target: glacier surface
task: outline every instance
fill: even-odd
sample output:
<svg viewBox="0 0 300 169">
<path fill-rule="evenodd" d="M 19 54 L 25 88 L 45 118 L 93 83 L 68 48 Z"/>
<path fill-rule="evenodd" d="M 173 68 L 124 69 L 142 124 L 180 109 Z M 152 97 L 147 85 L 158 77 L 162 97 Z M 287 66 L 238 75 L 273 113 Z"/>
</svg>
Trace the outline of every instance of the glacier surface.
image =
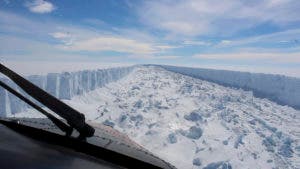
<svg viewBox="0 0 300 169">
<path fill-rule="evenodd" d="M 70 100 L 63 100 L 68 104 L 84 113 L 88 121 L 105 124 L 125 133 L 132 139 L 152 152 L 180 169 L 201 168 L 256 168 L 260 169 L 273 168 L 300 168 L 300 111 L 288 106 L 282 106 L 270 100 L 255 97 L 251 91 L 226 87 L 199 79 L 168 71 L 159 67 L 142 66 L 136 68 L 127 76 L 117 81 L 98 89 L 74 97 Z"/>
<path fill-rule="evenodd" d="M 228 87 L 212 82 L 207 81 L 200 77 L 193 78 L 188 70 L 189 76 L 167 70 L 159 66 L 137 66 L 129 68 L 125 76 L 117 81 L 112 80 L 117 73 L 105 74 L 101 81 L 91 79 L 98 76 L 97 73 L 86 73 L 90 71 L 80 71 L 80 76 L 74 76 L 70 73 L 59 74 L 58 78 L 54 73 L 43 77 L 56 86 L 64 85 L 69 86 L 70 90 L 62 91 L 62 87 L 47 86 L 47 80 L 40 80 L 36 77 L 31 77 L 31 81 L 38 84 L 76 109 L 85 114 L 87 121 L 95 123 L 102 123 L 125 133 L 132 139 L 152 152 L 180 169 L 201 168 L 256 168 L 260 169 L 271 168 L 282 168 L 293 169 L 300 168 L 300 111 L 289 106 L 283 106 L 271 100 L 269 96 L 265 98 L 256 97 L 255 91 L 243 90 L 241 86 Z M 31 109 L 25 109 L 27 111 L 13 115 L 17 117 L 40 117 L 39 113 Z M 9 100 L 9 95 L 0 91 L 4 95 L 0 99 L 1 103 Z M 12 111 L 10 105 L 6 111 Z M 242 76 L 239 71 L 236 76 Z M 114 81 L 107 85 L 108 81 Z M 229 79 L 229 75 L 224 75 Z"/>
</svg>

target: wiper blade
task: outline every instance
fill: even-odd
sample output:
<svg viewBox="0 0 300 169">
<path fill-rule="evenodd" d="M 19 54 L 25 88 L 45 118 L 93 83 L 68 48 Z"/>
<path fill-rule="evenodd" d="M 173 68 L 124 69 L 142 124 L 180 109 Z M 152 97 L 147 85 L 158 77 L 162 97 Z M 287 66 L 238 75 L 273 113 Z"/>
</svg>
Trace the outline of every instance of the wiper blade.
<svg viewBox="0 0 300 169">
<path fill-rule="evenodd" d="M 65 132 L 67 136 L 70 136 L 73 130 L 72 127 L 68 126 L 68 125 L 61 121 L 51 114 L 46 111 L 36 104 L 30 100 L 26 98 L 21 94 L 16 91 L 4 83 L 5 82 L 0 81 L 0 86 L 2 87 L 17 97 L 22 100 L 29 105 L 43 114 L 47 117 L 60 129 L 64 132 Z"/>
<path fill-rule="evenodd" d="M 11 70 L 0 63 L 0 72 L 7 76 L 28 94 L 41 103 L 47 107 L 55 113 L 66 120 L 69 125 L 77 130 L 80 134 L 79 138 L 83 139 L 87 137 L 90 137 L 94 135 L 95 129 L 89 125 L 85 122 L 85 116 L 74 109 L 43 90 Z"/>
</svg>

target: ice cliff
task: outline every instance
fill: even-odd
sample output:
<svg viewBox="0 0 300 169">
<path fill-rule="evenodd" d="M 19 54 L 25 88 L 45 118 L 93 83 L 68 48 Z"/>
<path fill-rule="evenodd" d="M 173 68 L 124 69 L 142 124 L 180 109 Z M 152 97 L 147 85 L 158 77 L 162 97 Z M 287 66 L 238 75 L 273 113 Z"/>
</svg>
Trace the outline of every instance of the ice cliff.
<svg viewBox="0 0 300 169">
<path fill-rule="evenodd" d="M 277 75 L 258 73 L 240 72 L 236 71 L 220 70 L 197 68 L 182 67 L 172 66 L 163 65 L 162 67 L 167 70 L 200 79 L 216 83 L 223 85 L 237 88 L 241 88 L 245 90 L 249 90 L 253 91 L 254 95 L 258 97 L 267 98 L 278 103 L 282 105 L 287 105 L 295 108 L 300 109 L 300 79 L 281 75 Z"/>
<path fill-rule="evenodd" d="M 108 83 L 116 81 L 130 73 L 134 67 L 121 67 L 119 68 L 102 69 L 94 70 L 86 70 L 74 72 L 53 73 L 49 73 L 46 75 L 32 75 L 25 77 L 30 81 L 54 96 L 60 99 L 64 99 L 68 100 L 76 95 L 80 95 L 86 92 L 91 91 L 99 87 L 102 87 Z M 2 88 L 0 88 L 0 116 L 5 116 L 23 111 L 29 107 L 22 101 Z M 26 96 L 28 96 L 25 92 L 18 87 L 11 81 L 5 78 L 3 78 L 0 80 L 6 82 L 10 86 Z"/>
</svg>

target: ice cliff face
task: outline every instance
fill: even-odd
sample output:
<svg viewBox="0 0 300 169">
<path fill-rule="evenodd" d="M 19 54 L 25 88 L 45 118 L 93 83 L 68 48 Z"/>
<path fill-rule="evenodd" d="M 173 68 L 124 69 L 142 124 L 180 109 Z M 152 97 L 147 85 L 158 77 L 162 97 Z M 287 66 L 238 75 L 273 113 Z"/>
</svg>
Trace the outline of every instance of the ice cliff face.
<svg viewBox="0 0 300 169">
<path fill-rule="evenodd" d="M 161 66 L 167 70 L 182 74 L 216 83 L 223 85 L 237 88 L 241 88 L 245 90 L 249 90 L 253 91 L 254 95 L 263 98 L 267 98 L 276 102 L 283 105 L 287 105 L 295 108 L 300 109 L 300 78 L 294 78 L 281 75 L 276 75 L 257 73 L 240 72 L 236 71 L 216 70 L 211 69 L 193 68 L 184 67 L 168 66 Z"/>
<path fill-rule="evenodd" d="M 75 72 L 54 73 L 50 73 L 45 76 L 41 75 L 33 75 L 25 77 L 30 81 L 46 91 L 52 95 L 60 99 L 70 100 L 73 96 L 78 95 L 94 90 L 99 87 L 102 87 L 108 83 L 116 81 L 125 76 L 132 71 L 133 67 L 122 67 L 120 68 L 101 69 L 95 70 L 87 70 Z M 29 107 L 20 100 L 2 88 L 0 88 L 0 116 L 7 116 L 23 111 Z M 26 96 L 28 95 L 8 79 L 0 79 L 12 87 Z"/>
</svg>

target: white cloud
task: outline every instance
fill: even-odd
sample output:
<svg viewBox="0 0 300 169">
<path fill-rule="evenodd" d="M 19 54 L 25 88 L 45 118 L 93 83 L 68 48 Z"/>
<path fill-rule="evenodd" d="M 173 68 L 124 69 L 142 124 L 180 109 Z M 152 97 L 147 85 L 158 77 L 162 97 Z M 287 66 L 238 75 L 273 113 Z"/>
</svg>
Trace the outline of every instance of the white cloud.
<svg viewBox="0 0 300 169">
<path fill-rule="evenodd" d="M 176 59 L 181 58 L 181 56 L 175 55 L 164 55 L 160 56 L 156 56 L 155 58 L 160 59 Z"/>
<path fill-rule="evenodd" d="M 25 34 L 30 35 L 34 35 L 32 36 L 39 34 L 39 35 L 44 34 L 46 35 L 49 30 L 54 28 L 55 26 L 52 24 L 47 23 L 43 22 L 44 23 L 34 21 L 19 15 L 12 13 L 8 12 L 0 11 L 0 27 L 1 31 L 12 33 Z"/>
<path fill-rule="evenodd" d="M 4 32 L 8 32 L 11 34 L 17 34 L 26 35 L 26 37 L 33 37 L 29 40 L 38 40 L 39 42 L 43 41 L 53 47 L 51 50 L 57 50 L 57 52 L 92 51 L 92 52 L 103 51 L 109 51 L 124 52 L 134 54 L 165 53 L 172 49 L 178 47 L 169 45 L 169 44 L 160 42 L 157 38 L 145 32 L 134 29 L 114 29 L 113 31 L 109 31 L 76 25 L 70 25 L 63 23 L 50 21 L 48 22 L 41 22 L 26 18 L 22 16 L 7 12 L 0 12 L 0 29 Z M 55 41 L 47 42 L 50 36 L 57 40 Z M 18 39 L 12 40 L 10 37 L 9 41 L 21 41 Z M 4 47 L 0 47 L 0 50 L 5 51 Z M 29 49 L 35 51 L 35 50 L 36 49 Z"/>
<path fill-rule="evenodd" d="M 69 32 L 65 33 L 66 32 L 53 32 L 55 33 L 50 33 L 51 36 L 56 39 L 62 42 L 63 44 L 68 46 L 73 44 L 73 43 L 75 39 Z"/>
<path fill-rule="evenodd" d="M 193 45 L 204 46 L 208 46 L 212 44 L 210 42 L 200 41 L 187 40 L 182 43 L 185 45 Z"/>
<path fill-rule="evenodd" d="M 153 48 L 152 44 L 150 44 L 134 40 L 121 37 L 103 36 L 98 36 L 98 37 L 86 39 L 84 40 L 79 40 L 75 41 L 72 45 L 68 46 L 62 46 L 63 49 L 75 51 L 115 51 L 119 52 L 138 53 L 151 53 L 155 52 L 154 48 Z"/>
<path fill-rule="evenodd" d="M 295 45 L 296 45 L 299 40 L 300 29 L 290 29 L 290 30 L 278 32 L 262 35 L 255 36 L 246 38 L 230 40 L 222 40 L 218 45 L 217 43 L 218 47 L 234 47 L 232 46 L 238 47 L 245 46 L 253 44 L 274 44 L 279 43 L 277 44 L 288 43 L 295 43 Z M 293 46 L 293 48 L 296 47 L 296 46 Z M 292 48 L 288 48 L 291 49 L 293 49 Z"/>
<path fill-rule="evenodd" d="M 257 0 L 250 1 L 238 0 L 229 0 L 225 1 L 213 0 L 203 0 L 199 1 L 195 0 L 179 0 L 175 1 L 145 1 L 142 7 L 138 11 L 140 17 L 142 22 L 149 26 L 163 30 L 165 30 L 172 34 L 179 35 L 193 36 L 197 35 L 218 34 L 218 35 L 231 34 L 240 30 L 255 26 L 265 22 L 270 22 L 281 26 L 296 21 L 300 21 L 300 1 L 296 0 L 263 0 L 265 1 Z"/>
<path fill-rule="evenodd" d="M 49 34 L 51 35 L 55 38 L 58 39 L 62 39 L 71 37 L 72 36 L 68 33 L 60 32 L 56 32 Z"/>
<path fill-rule="evenodd" d="M 171 60 L 177 59 L 182 57 L 183 56 L 173 55 L 158 55 L 160 56 L 154 55 L 147 55 L 147 54 L 145 55 L 136 54 L 128 56 L 131 58 L 138 59 L 154 60 L 168 60 L 173 59 Z"/>
<path fill-rule="evenodd" d="M 31 2 L 27 2 L 25 5 L 31 12 L 36 13 L 41 13 L 41 14 L 45 13 L 49 13 L 56 9 L 56 8 L 52 3 L 42 0 L 35 0 Z"/>
<path fill-rule="evenodd" d="M 251 52 L 241 52 L 237 53 L 230 53 L 210 54 L 199 54 L 193 55 L 193 58 L 204 59 L 224 60 L 246 60 L 261 61 L 263 60 L 272 63 L 300 63 L 300 52 L 286 53 L 281 53 L 275 52 L 277 53 L 269 52 L 263 52 L 259 53 Z"/>
<path fill-rule="evenodd" d="M 222 40 L 220 43 L 220 45 L 227 45 L 231 43 L 233 41 L 227 40 Z"/>
<path fill-rule="evenodd" d="M 41 22 L 12 13 L 0 11 L 0 29 L 4 32 L 9 32 L 9 34 L 0 36 L 0 44 L 1 58 L 5 58 L 7 60 L 54 60 L 58 61 L 63 60 L 90 60 L 94 58 L 111 61 L 113 56 L 104 56 L 101 54 L 97 55 L 97 51 L 112 51 L 129 53 L 129 55 L 135 55 L 137 59 L 149 58 L 150 59 L 171 59 L 178 58 L 178 56 L 154 56 L 159 54 L 161 55 L 178 46 L 172 46 L 166 43 L 162 43 L 157 39 L 146 32 L 141 31 L 134 29 L 116 29 L 111 32 L 99 30 L 91 29 L 87 27 L 76 25 L 69 25 L 58 22 Z M 93 58 L 76 52 L 79 51 L 94 51 L 93 56 L 98 56 Z M 48 41 L 49 35 L 53 38 L 58 39 L 55 41 Z M 122 59 L 125 59 L 129 56 L 125 53 Z M 22 38 L 17 35 L 26 35 Z"/>
<path fill-rule="evenodd" d="M 181 47 L 182 46 L 178 46 L 166 45 L 155 45 L 155 48 L 162 51 L 162 52 L 165 51 L 172 49 Z"/>
</svg>

